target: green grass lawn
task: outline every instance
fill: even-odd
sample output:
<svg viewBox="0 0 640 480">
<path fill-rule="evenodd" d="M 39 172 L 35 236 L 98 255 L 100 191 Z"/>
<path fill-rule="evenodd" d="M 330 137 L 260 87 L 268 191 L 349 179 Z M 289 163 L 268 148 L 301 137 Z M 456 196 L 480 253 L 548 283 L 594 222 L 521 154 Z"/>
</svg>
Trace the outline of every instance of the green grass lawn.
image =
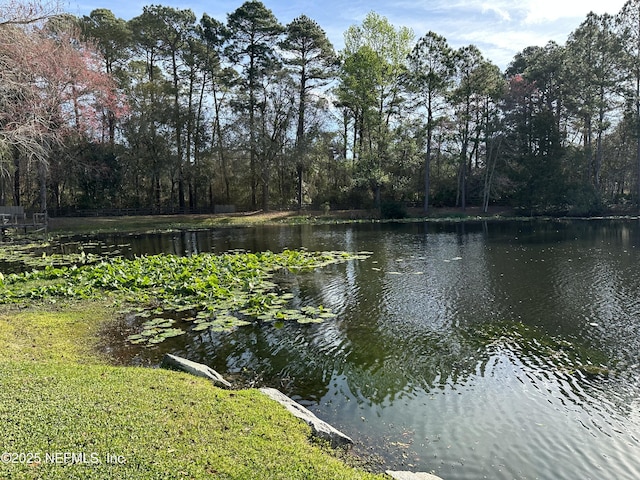
<svg viewBox="0 0 640 480">
<path fill-rule="evenodd" d="M 310 429 L 277 404 L 256 390 L 230 391 L 219 389 L 206 380 L 178 372 L 147 368 L 110 366 L 96 351 L 100 328 L 115 315 L 113 307 L 93 301 L 61 305 L 42 304 L 28 307 L 11 305 L 0 309 L 0 478 L 23 479 L 196 479 L 224 478 L 245 479 L 319 479 L 384 478 L 348 466 L 327 452 L 325 448 L 309 440 Z"/>
</svg>

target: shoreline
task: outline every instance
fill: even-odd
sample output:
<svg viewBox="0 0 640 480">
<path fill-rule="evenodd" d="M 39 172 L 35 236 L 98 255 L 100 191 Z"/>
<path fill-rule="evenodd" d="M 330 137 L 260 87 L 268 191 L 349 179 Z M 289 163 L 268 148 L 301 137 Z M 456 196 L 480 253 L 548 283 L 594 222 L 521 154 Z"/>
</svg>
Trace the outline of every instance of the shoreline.
<svg viewBox="0 0 640 480">
<path fill-rule="evenodd" d="M 421 215 L 419 210 L 410 211 L 407 216 L 400 218 L 382 218 L 373 210 L 344 210 L 327 212 L 313 211 L 276 211 L 268 212 L 258 211 L 227 214 L 188 214 L 90 217 L 50 217 L 49 222 L 49 233 L 56 235 L 166 231 L 195 230 L 232 227 L 345 224 L 352 223 L 374 223 L 467 222 L 490 221 L 554 221 L 573 220 L 640 219 L 640 214 L 636 211 L 610 211 L 601 215 L 587 216 L 550 215 L 530 216 L 520 215 L 512 209 L 498 207 L 490 208 L 486 214 L 476 207 L 471 207 L 464 210 L 452 208 L 433 209 L 428 216 Z"/>
</svg>

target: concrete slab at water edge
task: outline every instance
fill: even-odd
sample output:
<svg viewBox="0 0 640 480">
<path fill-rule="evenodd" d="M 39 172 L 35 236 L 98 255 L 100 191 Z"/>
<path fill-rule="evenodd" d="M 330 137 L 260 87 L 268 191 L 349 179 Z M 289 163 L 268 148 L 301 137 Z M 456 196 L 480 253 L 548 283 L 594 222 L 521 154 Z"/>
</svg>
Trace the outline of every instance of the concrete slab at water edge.
<svg viewBox="0 0 640 480">
<path fill-rule="evenodd" d="M 163 359 L 161 366 L 164 368 L 172 368 L 182 370 L 197 376 L 205 377 L 211 380 L 215 383 L 221 384 L 230 389 L 231 384 L 227 381 L 216 371 L 206 365 L 191 361 L 175 355 L 170 354 L 166 354 Z"/>
<path fill-rule="evenodd" d="M 306 408 L 294 401 L 278 390 L 273 388 L 264 387 L 259 389 L 261 392 L 283 405 L 290 412 L 295 416 L 311 426 L 313 435 L 329 441 L 332 447 L 347 446 L 353 444 L 353 440 L 346 435 L 320 419 Z"/>
</svg>

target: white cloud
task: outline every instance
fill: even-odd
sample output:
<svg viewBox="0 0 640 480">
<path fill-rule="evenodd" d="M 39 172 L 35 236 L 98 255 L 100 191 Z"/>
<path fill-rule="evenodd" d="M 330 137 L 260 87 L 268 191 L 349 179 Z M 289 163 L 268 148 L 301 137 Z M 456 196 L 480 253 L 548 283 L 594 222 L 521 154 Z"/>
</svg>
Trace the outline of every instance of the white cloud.
<svg viewBox="0 0 640 480">
<path fill-rule="evenodd" d="M 535 24 L 562 19 L 584 19 L 588 13 L 593 12 L 599 14 L 608 13 L 615 14 L 621 9 L 626 0 L 608 0 L 604 2 L 601 0 L 573 0 L 569 1 L 563 0 L 529 0 L 525 2 L 525 8 L 527 12 L 525 20 L 525 24 Z"/>
<path fill-rule="evenodd" d="M 495 13 L 499 17 L 504 21 L 511 21 L 512 19 L 511 15 L 508 10 L 499 6 L 494 3 L 488 4 L 490 3 L 484 3 L 481 5 L 482 13 L 491 12 Z"/>
<path fill-rule="evenodd" d="M 416 0 L 412 5 L 406 0 L 391 1 L 386 6 L 394 11 L 392 20 L 395 24 L 411 26 L 418 38 L 430 30 L 445 36 L 450 44 L 455 48 L 470 44 L 478 46 L 486 58 L 503 68 L 507 66 L 517 53 L 530 46 L 544 46 L 551 40 L 563 45 L 571 32 L 575 30 L 591 10 L 598 14 L 607 13 L 614 15 L 624 6 L 625 0 L 538 0 Z"/>
</svg>

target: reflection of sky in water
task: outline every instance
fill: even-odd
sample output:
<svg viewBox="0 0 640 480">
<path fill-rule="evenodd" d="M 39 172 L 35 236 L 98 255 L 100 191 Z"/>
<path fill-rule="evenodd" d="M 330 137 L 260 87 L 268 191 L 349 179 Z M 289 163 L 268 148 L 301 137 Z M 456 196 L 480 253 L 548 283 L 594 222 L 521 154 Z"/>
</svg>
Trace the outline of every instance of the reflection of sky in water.
<svg viewBox="0 0 640 480">
<path fill-rule="evenodd" d="M 296 305 L 321 304 L 339 313 L 337 318 L 318 325 L 250 326 L 228 335 L 203 334 L 189 340 L 185 335 L 164 346 L 174 352 L 208 364 L 222 372 L 255 375 L 260 381 L 281 389 L 365 445 L 374 445 L 393 467 L 433 470 L 445 479 L 510 478 L 640 478 L 640 422 L 639 405 L 640 321 L 640 226 L 635 222 L 509 222 L 482 224 L 389 224 L 218 230 L 166 237 L 142 237 L 130 247 L 133 254 L 145 249 L 185 253 L 243 248 L 252 251 L 302 246 L 314 250 L 372 250 L 371 259 L 333 266 L 301 276 L 282 275 L 282 286 L 294 292 Z M 583 367 L 605 365 L 609 375 L 594 375 Z M 141 353 L 151 358 L 162 352 L 152 350 Z"/>
</svg>

